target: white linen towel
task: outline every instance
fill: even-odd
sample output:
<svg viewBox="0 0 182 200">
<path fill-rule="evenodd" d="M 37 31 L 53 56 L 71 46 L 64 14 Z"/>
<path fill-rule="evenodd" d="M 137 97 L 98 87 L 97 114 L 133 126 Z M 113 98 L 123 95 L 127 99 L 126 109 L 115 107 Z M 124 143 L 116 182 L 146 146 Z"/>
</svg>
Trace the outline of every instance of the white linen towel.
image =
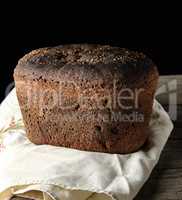
<svg viewBox="0 0 182 200">
<path fill-rule="evenodd" d="M 15 194 L 19 196 L 27 197 L 38 200 L 105 200 L 109 199 L 120 200 L 132 200 L 136 195 L 148 178 L 152 170 L 158 161 L 162 150 L 173 128 L 171 120 L 159 103 L 155 100 L 153 108 L 153 112 L 150 124 L 150 129 L 151 133 L 147 145 L 139 151 L 131 154 L 123 155 L 81 151 L 62 147 L 58 147 L 47 145 L 37 145 L 33 144 L 27 139 L 20 110 L 17 99 L 15 89 L 14 89 L 3 102 L 0 106 L 0 200 L 8 200 Z"/>
</svg>

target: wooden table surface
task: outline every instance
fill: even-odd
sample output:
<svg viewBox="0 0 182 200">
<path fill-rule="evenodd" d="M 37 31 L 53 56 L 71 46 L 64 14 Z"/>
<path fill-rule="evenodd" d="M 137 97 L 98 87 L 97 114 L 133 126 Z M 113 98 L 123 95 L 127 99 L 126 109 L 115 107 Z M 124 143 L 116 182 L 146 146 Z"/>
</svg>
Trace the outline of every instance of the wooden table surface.
<svg viewBox="0 0 182 200">
<path fill-rule="evenodd" d="M 165 85 L 166 87 L 177 80 L 177 87 L 171 89 L 171 93 L 175 94 L 176 91 L 177 97 L 177 119 L 173 121 L 174 125 L 174 129 L 161 155 L 159 162 L 156 167 L 153 171 L 149 179 L 137 196 L 134 200 L 182 200 L 182 76 L 168 76 L 160 77 L 160 81 L 159 86 L 160 88 Z M 157 99 L 162 103 L 164 108 L 168 111 L 169 104 L 168 97 L 165 93 L 158 96 Z M 170 88 L 168 88 L 168 93 L 170 93 Z"/>
<path fill-rule="evenodd" d="M 159 162 L 153 171 L 149 179 L 139 193 L 135 199 L 136 200 L 182 200 L 182 76 L 178 75 L 176 76 L 160 76 L 159 86 L 157 86 L 161 89 L 158 90 L 160 94 L 156 97 L 162 104 L 166 110 L 168 110 L 169 104 L 168 98 L 174 99 L 177 93 L 177 119 L 173 121 L 175 127 L 163 151 Z M 13 200 L 28 200 L 23 198 L 14 197 Z M 175 102 L 171 102 L 171 106 L 175 107 Z"/>
</svg>

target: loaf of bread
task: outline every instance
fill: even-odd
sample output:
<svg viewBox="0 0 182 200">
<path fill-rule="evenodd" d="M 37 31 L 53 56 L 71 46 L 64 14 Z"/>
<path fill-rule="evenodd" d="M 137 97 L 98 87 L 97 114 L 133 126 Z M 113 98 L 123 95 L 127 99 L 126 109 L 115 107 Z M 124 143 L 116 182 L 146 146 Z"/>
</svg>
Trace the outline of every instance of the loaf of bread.
<svg viewBox="0 0 182 200">
<path fill-rule="evenodd" d="M 15 86 L 28 138 L 35 144 L 47 144 L 78 149 L 80 150 L 113 153 L 130 153 L 136 151 L 141 148 L 146 141 L 149 135 L 149 123 L 152 110 L 154 96 L 157 85 L 158 77 L 158 72 L 154 63 L 147 57 L 143 54 L 128 50 L 123 48 L 107 46 L 86 44 L 62 45 L 61 46 L 37 49 L 24 56 L 18 63 L 14 72 Z"/>
</svg>

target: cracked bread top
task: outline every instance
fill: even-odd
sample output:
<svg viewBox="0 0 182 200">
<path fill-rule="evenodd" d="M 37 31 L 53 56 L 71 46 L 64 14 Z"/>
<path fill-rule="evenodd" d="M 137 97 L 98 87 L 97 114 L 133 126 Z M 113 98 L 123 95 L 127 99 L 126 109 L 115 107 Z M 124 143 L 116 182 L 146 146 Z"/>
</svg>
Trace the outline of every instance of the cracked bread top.
<svg viewBox="0 0 182 200">
<path fill-rule="evenodd" d="M 140 80 L 146 79 L 150 79 L 153 75 L 158 76 L 157 69 L 152 60 L 143 54 L 123 48 L 116 47 L 112 47 L 108 45 L 80 44 L 72 44 L 68 45 L 62 45 L 54 47 L 41 48 L 33 51 L 29 53 L 19 60 L 18 64 L 15 70 L 14 76 L 20 78 L 27 79 L 40 80 L 40 79 L 49 81 L 50 80 L 54 81 L 67 80 L 75 80 L 75 77 L 78 82 L 83 82 L 84 80 L 91 81 L 100 79 L 104 80 L 108 82 L 114 79 L 119 79 L 128 84 L 136 82 Z"/>
</svg>

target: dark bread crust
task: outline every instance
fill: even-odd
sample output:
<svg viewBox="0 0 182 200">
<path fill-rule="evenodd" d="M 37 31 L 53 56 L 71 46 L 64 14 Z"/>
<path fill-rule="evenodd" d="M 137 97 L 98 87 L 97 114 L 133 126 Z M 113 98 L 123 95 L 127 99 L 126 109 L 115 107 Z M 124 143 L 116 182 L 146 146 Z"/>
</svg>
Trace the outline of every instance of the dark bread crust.
<svg viewBox="0 0 182 200">
<path fill-rule="evenodd" d="M 138 150 L 144 143 L 148 137 L 149 132 L 148 128 L 153 102 L 154 94 L 156 89 L 158 77 L 158 72 L 156 67 L 150 59 L 143 54 L 116 47 L 83 44 L 81 45 L 67 45 L 50 48 L 44 48 L 33 51 L 23 57 L 19 62 L 15 70 L 14 75 L 17 93 L 28 137 L 33 142 L 37 144 L 49 144 L 68 147 L 83 150 L 113 153 L 129 153 Z M 115 98 L 121 90 L 129 88 L 133 91 L 142 88 L 144 90 L 138 99 L 138 108 L 134 109 L 126 110 L 120 107 L 118 103 L 113 104 Z M 111 119 L 116 113 L 130 114 L 136 111 L 144 115 L 144 122 L 124 122 L 119 119 Z M 63 97 L 60 103 L 53 101 L 55 96 L 60 100 L 60 90 Z M 81 101 L 79 97 L 88 97 Z M 35 101 L 28 101 L 33 98 Z"/>
</svg>

